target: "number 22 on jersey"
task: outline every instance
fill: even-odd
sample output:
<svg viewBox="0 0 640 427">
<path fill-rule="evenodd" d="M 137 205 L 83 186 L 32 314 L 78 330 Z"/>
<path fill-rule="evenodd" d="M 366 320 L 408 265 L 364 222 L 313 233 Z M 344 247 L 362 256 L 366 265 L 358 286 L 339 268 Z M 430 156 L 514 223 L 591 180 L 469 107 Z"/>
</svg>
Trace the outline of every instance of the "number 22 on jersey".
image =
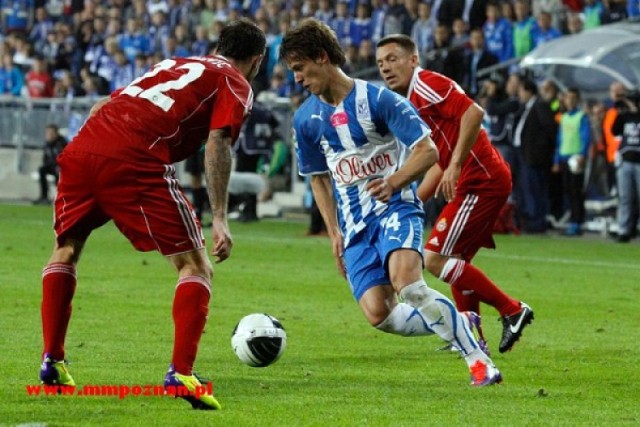
<svg viewBox="0 0 640 427">
<path fill-rule="evenodd" d="M 177 70 L 187 70 L 187 74 L 182 74 L 178 78 L 157 84 L 145 90 L 137 85 L 144 80 L 156 76 L 159 72 L 173 68 L 176 64 L 176 60 L 166 59 L 159 63 L 150 71 L 146 73 L 129 84 L 121 93 L 122 94 L 145 99 L 166 112 L 173 106 L 175 100 L 164 93 L 170 90 L 178 90 L 182 89 L 192 82 L 199 78 L 204 73 L 205 65 L 197 62 L 191 62 L 183 64 L 175 68 Z"/>
</svg>

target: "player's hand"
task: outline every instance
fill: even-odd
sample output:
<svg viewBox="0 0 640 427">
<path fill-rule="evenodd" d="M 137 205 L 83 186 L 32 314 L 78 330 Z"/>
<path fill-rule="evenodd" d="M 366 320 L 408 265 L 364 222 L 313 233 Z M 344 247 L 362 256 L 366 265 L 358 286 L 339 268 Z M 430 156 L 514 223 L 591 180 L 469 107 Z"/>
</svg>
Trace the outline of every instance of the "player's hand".
<svg viewBox="0 0 640 427">
<path fill-rule="evenodd" d="M 229 257 L 233 243 L 226 218 L 225 220 L 214 217 L 212 223 L 213 246 L 210 253 L 216 258 L 216 263 L 219 263 L 225 260 Z"/>
<path fill-rule="evenodd" d="M 436 189 L 435 196 L 442 194 L 446 201 L 450 201 L 454 199 L 457 182 L 461 172 L 461 166 L 451 163 L 444 172 L 442 177 Z"/>
<path fill-rule="evenodd" d="M 384 178 L 375 178 L 368 182 L 366 188 L 372 196 L 375 199 L 381 202 L 386 203 L 390 200 L 394 190 L 388 180 Z"/>
<path fill-rule="evenodd" d="M 341 234 L 339 230 L 337 230 L 331 234 L 332 248 L 333 253 L 336 263 L 338 270 L 342 277 L 346 279 L 346 269 L 344 264 L 343 253 L 343 239 Z"/>
</svg>

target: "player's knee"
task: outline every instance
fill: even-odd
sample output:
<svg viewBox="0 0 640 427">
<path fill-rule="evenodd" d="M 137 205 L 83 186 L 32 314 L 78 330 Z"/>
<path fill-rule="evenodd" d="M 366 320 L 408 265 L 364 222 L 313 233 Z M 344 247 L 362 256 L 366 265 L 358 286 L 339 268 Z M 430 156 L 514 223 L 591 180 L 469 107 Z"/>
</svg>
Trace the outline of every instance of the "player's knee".
<svg viewBox="0 0 640 427">
<path fill-rule="evenodd" d="M 419 280 L 404 287 L 400 292 L 400 297 L 408 304 L 413 307 L 420 307 L 424 305 L 429 296 L 429 288 L 424 280 Z"/>
<path fill-rule="evenodd" d="M 77 264 L 84 244 L 84 242 L 72 239 L 66 239 L 62 245 L 56 244 L 56 245 L 50 258 L 49 263 Z"/>
</svg>

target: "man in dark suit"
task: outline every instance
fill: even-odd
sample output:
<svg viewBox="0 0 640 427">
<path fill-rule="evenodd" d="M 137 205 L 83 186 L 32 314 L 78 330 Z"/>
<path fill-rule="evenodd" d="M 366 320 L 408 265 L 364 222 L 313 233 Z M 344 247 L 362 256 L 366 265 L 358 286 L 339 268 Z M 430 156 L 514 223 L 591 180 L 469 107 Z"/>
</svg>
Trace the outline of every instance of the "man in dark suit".
<svg viewBox="0 0 640 427">
<path fill-rule="evenodd" d="M 557 128 L 553 113 L 548 104 L 539 96 L 536 83 L 529 79 L 524 79 L 520 86 L 518 95 L 521 103 L 521 110 L 514 129 L 513 142 L 516 154 L 515 167 L 519 182 L 514 187 L 514 195 L 520 227 L 526 232 L 533 233 L 544 233 L 548 227 L 546 216 L 549 212 L 548 185 L 556 142 Z"/>
<path fill-rule="evenodd" d="M 464 84 L 466 91 L 471 97 L 475 98 L 482 86 L 484 78 L 478 78 L 478 72 L 482 69 L 497 64 L 498 60 L 496 56 L 491 53 L 486 49 L 484 36 L 481 28 L 479 28 L 471 31 L 469 40 L 470 48 L 465 57 L 465 78 Z M 490 77 L 487 74 L 486 78 Z"/>
</svg>

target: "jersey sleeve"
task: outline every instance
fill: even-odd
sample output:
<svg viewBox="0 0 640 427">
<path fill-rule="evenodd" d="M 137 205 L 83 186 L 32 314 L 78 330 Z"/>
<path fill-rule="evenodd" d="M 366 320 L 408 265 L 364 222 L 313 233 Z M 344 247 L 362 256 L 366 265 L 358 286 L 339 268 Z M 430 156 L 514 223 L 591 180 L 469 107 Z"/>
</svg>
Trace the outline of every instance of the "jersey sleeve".
<svg viewBox="0 0 640 427">
<path fill-rule="evenodd" d="M 210 130 L 227 128 L 230 132 L 231 136 L 234 141 L 238 138 L 243 122 L 251 110 L 253 103 L 253 94 L 249 85 L 245 82 L 240 81 L 229 76 L 225 76 L 220 79 L 219 87 L 213 107 L 210 123 Z"/>
<path fill-rule="evenodd" d="M 305 122 L 301 117 L 300 110 L 294 115 L 293 126 L 293 138 L 298 165 L 299 174 L 303 176 L 325 173 L 329 170 L 325 155 L 321 152 L 319 142 L 321 136 L 313 137 L 305 128 Z"/>
<path fill-rule="evenodd" d="M 435 73 L 429 73 L 429 76 L 421 76 L 416 83 L 414 90 L 425 102 L 426 106 L 430 108 L 433 113 L 446 119 L 454 119 L 460 117 L 474 101 L 468 97 L 462 88 L 454 81 L 445 76 Z"/>
<path fill-rule="evenodd" d="M 431 134 L 430 128 L 420 117 L 416 109 L 407 99 L 402 97 L 387 89 L 382 89 L 378 95 L 378 113 L 389 129 L 401 143 L 411 148 L 418 142 Z"/>
</svg>

